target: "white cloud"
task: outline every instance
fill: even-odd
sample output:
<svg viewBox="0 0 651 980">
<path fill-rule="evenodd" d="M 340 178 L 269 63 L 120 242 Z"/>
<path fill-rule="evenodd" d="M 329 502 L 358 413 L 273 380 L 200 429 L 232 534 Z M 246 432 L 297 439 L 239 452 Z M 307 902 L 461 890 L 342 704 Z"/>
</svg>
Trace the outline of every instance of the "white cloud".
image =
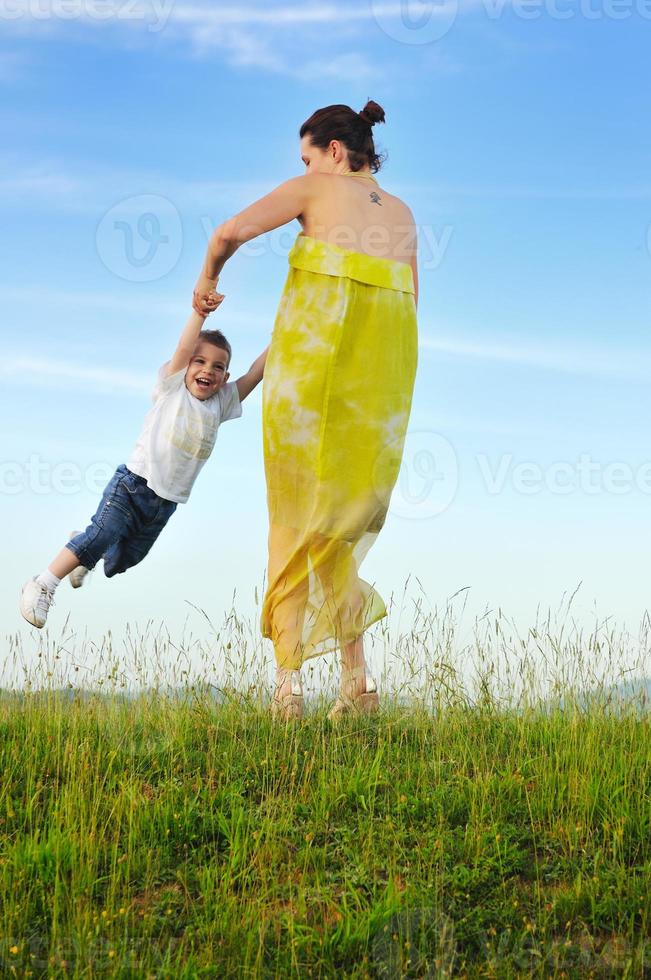
<svg viewBox="0 0 651 980">
<path fill-rule="evenodd" d="M 38 168 L 31 171 L 12 174 L 0 175 L 0 197 L 5 196 L 15 201 L 17 197 L 25 195 L 31 196 L 35 194 L 48 197 L 52 195 L 56 197 L 79 193 L 82 185 L 79 179 L 59 173 L 45 173 Z"/>
<path fill-rule="evenodd" d="M 371 5 L 343 7 L 337 4 L 287 5 L 274 7 L 269 5 L 265 7 L 248 5 L 215 7 L 217 6 L 177 2 L 170 11 L 170 20 L 188 24 L 209 24 L 217 26 L 259 26 L 284 27 L 305 24 L 339 24 L 344 21 L 371 20 L 374 16 Z M 400 4 L 394 4 L 398 9 Z"/>
<path fill-rule="evenodd" d="M 327 78 L 382 78 L 386 76 L 387 62 L 369 62 L 358 49 L 341 53 L 342 32 L 346 31 L 366 43 L 370 29 L 375 29 L 378 38 L 392 36 L 385 29 L 394 17 L 398 24 L 404 16 L 403 0 L 379 1 L 352 4 L 332 3 L 222 6 L 177 0 L 17 0 L 12 0 L 11 14 L 2 16 L 4 31 L 30 36 L 69 39 L 73 22 L 90 30 L 128 30 L 131 36 L 138 33 L 142 39 L 158 36 L 167 40 L 187 42 L 199 57 L 216 48 L 224 51 L 230 65 L 284 74 L 304 80 Z M 305 53 L 314 50 L 325 51 L 330 41 L 333 47 L 333 57 L 308 58 Z M 428 13 L 432 16 L 448 16 L 446 4 L 435 4 Z M 473 6 L 477 0 L 466 0 L 468 6 Z M 456 6 L 456 0 L 448 0 L 449 4 Z M 443 70 L 450 71 L 447 61 Z M 338 61 L 342 72 L 335 69 Z"/>
<path fill-rule="evenodd" d="M 216 48 L 228 52 L 230 64 L 242 68 L 255 68 L 280 73 L 288 73 L 289 65 L 285 57 L 281 56 L 280 51 L 266 40 L 242 29 L 198 22 L 193 24 L 188 34 L 197 55 L 202 56 Z"/>
<path fill-rule="evenodd" d="M 562 186 L 557 183 L 539 186 L 518 184 L 506 179 L 504 183 L 486 184 L 428 184 L 409 184 L 409 191 L 426 193 L 435 197 L 441 202 L 457 199 L 526 199 L 553 200 L 645 200 L 651 198 L 651 184 L 631 184 L 619 186 Z"/>
<path fill-rule="evenodd" d="M 472 339 L 441 337 L 423 334 L 419 338 L 420 349 L 466 359 L 489 361 L 563 373 L 592 376 L 608 376 L 616 378 L 643 379 L 648 378 L 651 367 L 651 351 L 613 351 L 593 346 L 579 349 L 575 347 L 545 345 L 545 347 L 526 346 L 508 341 L 479 341 Z"/>
<path fill-rule="evenodd" d="M 211 227 L 224 218 L 269 192 L 274 184 L 271 180 L 194 181 L 181 179 L 152 171 L 73 172 L 58 160 L 42 161 L 35 165 L 16 158 L 0 158 L 0 202 L 4 207 L 37 208 L 58 212 L 100 215 L 117 203 L 144 193 L 158 195 L 170 202 L 182 213 L 198 214 Z M 455 199 L 494 198 L 505 199 L 592 200 L 648 200 L 651 196 L 651 186 L 594 187 L 518 186 L 511 183 L 490 186 L 423 184 L 397 182 L 393 192 L 408 199 L 415 194 L 426 198 L 430 209 L 433 201 L 439 213 L 448 215 Z M 358 79 L 370 76 L 370 67 L 362 56 L 349 54 L 296 65 L 293 74 L 306 80 L 328 77 Z"/>
<path fill-rule="evenodd" d="M 184 3 L 176 1 L 169 9 L 169 21 L 190 24 L 210 24 L 215 26 L 286 27 L 301 25 L 330 25 L 339 26 L 344 23 L 377 21 L 378 17 L 398 19 L 404 17 L 404 3 L 400 0 L 378 1 L 354 4 L 320 3 L 271 6 L 242 5 L 217 7 L 211 4 Z M 432 8 L 431 15 L 445 16 L 444 5 L 438 4 Z M 150 7 L 146 1 L 140 4 L 144 12 Z"/>
<path fill-rule="evenodd" d="M 103 314 L 121 314 L 133 317 L 143 316 L 178 317 L 180 330 L 189 312 L 190 296 L 181 297 L 177 294 L 136 294 L 132 292 L 85 290 L 50 288 L 41 285 L 38 290 L 39 304 L 51 311 L 63 311 L 96 309 Z M 248 343 L 251 335 L 256 339 L 261 330 L 265 336 L 270 333 L 275 317 L 276 309 L 275 302 L 267 309 L 240 309 L 227 311 L 229 326 L 237 326 L 239 336 L 245 336 Z M 25 301 L 25 288 L 0 284 L 0 306 L 6 311 L 13 304 L 22 305 Z M 218 323 L 209 319 L 207 323 L 208 328 L 216 327 Z M 22 355 L 16 354 L 12 363 L 17 363 Z"/>
<path fill-rule="evenodd" d="M 29 207 L 33 205 L 55 211 L 99 215 L 110 207 L 131 197 L 140 197 L 143 193 L 161 196 L 181 211 L 197 211 L 206 219 L 218 220 L 220 209 L 229 213 L 235 208 L 245 206 L 272 189 L 268 181 L 188 181 L 160 173 L 144 171 L 118 171 L 76 172 L 63 166 L 59 160 L 42 161 L 35 165 L 16 158 L 0 159 L 0 202 L 5 206 Z"/>
<path fill-rule="evenodd" d="M 343 6 L 336 4 L 270 7 L 223 7 L 176 3 L 171 10 L 164 32 L 189 41 L 199 56 L 216 47 L 226 52 L 231 65 L 242 68 L 253 68 L 291 76 L 306 81 L 335 78 L 340 79 L 366 79 L 380 76 L 385 69 L 371 62 L 358 50 L 340 53 L 342 28 L 346 25 L 362 25 L 375 21 L 371 3 L 360 6 Z M 337 47 L 331 57 L 307 58 L 305 52 L 318 48 L 322 52 L 330 39 Z"/>
<path fill-rule="evenodd" d="M 96 368 L 92 366 L 68 361 L 32 358 L 9 355 L 0 362 L 0 374 L 5 382 L 15 382 L 24 386 L 26 378 L 34 375 L 38 376 L 40 387 L 44 386 L 70 392 L 79 385 L 86 389 L 111 393 L 141 395 L 150 393 L 153 386 L 152 378 L 141 373 L 131 372 L 116 368 Z"/>
</svg>

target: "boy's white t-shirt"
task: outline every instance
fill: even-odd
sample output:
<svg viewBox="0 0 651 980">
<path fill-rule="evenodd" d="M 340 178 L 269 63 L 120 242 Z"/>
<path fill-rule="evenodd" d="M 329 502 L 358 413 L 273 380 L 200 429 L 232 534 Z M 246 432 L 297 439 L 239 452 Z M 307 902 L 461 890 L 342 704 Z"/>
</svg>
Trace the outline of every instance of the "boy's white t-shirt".
<svg viewBox="0 0 651 980">
<path fill-rule="evenodd" d="M 191 395 L 185 385 L 186 368 L 168 376 L 166 363 L 159 371 L 157 383 L 152 393 L 153 405 L 145 418 L 143 427 L 127 465 L 128 469 L 145 479 L 149 487 L 162 498 L 179 503 L 186 502 L 197 476 L 214 447 L 219 426 L 222 422 L 242 416 L 242 409 L 236 382 L 225 383 L 215 395 L 203 401 Z"/>
</svg>

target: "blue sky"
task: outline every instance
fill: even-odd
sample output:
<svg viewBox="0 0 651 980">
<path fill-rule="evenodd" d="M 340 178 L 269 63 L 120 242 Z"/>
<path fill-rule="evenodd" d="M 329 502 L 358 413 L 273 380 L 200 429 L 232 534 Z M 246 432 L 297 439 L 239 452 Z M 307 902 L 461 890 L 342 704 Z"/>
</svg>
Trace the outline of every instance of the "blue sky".
<svg viewBox="0 0 651 980">
<path fill-rule="evenodd" d="M 524 623 L 582 582 L 574 612 L 588 621 L 594 610 L 635 627 L 648 605 L 651 483 L 649 435 L 651 155 L 648 122 L 650 9 L 640 0 L 429 3 L 425 0 L 251 4 L 40 2 L 17 2 L 0 6 L 0 152 L 2 391 L 1 498 L 5 563 L 0 574 L 0 611 L 5 632 L 19 632 L 29 650 L 35 643 L 17 613 L 16 598 L 21 582 L 44 567 L 72 530 L 86 525 L 108 474 L 127 458 L 142 421 L 158 365 L 169 356 L 184 320 L 210 228 L 301 169 L 297 129 L 316 107 L 342 101 L 359 109 L 370 96 L 385 106 L 387 123 L 375 131 L 388 156 L 381 182 L 409 202 L 421 230 L 420 364 L 404 470 L 387 525 L 362 569 L 387 598 L 417 576 L 432 606 L 468 585 L 471 610 L 502 608 Z M 225 426 L 187 506 L 180 507 L 146 563 L 109 583 L 99 569 L 80 593 L 61 587 L 51 621 L 53 636 L 69 614 L 73 629 L 94 636 L 151 620 L 178 632 L 187 616 L 197 633 L 203 627 L 190 602 L 220 622 L 234 592 L 244 615 L 252 615 L 266 564 L 266 517 L 258 392 L 246 403 L 244 419 Z M 227 298 L 216 318 L 234 346 L 233 371 L 243 371 L 269 338 L 295 228 L 281 230 L 229 262 L 219 283 Z"/>
</svg>

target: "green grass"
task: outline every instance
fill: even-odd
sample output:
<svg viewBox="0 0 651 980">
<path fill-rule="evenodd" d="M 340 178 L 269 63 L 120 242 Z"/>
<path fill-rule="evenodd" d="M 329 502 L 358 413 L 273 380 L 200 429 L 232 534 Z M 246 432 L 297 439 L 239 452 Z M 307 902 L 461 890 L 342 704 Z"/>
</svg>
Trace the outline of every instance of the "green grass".
<svg viewBox="0 0 651 980">
<path fill-rule="evenodd" d="M 46 691 L 6 692 L 0 701 L 0 976 L 33 977 L 500 977 L 651 977 L 651 759 L 648 715 L 601 701 L 530 702 L 524 687 L 513 705 L 491 692 L 486 670 L 476 679 L 474 699 L 451 683 L 457 668 L 442 671 L 440 658 L 434 674 L 447 697 L 435 705 L 403 704 L 387 694 L 380 715 L 331 727 L 322 700 L 311 704 L 303 724 L 273 725 L 258 691 L 243 695 L 230 688 L 222 704 L 198 686 L 172 698 L 156 690 L 125 700 L 118 690 L 84 699 Z"/>
</svg>

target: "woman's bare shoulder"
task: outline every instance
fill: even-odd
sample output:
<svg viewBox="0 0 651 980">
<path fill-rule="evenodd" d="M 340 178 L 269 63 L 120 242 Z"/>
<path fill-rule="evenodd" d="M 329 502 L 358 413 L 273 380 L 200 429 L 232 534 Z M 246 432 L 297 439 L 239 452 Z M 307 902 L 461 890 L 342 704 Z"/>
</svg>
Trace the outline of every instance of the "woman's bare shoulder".
<svg viewBox="0 0 651 980">
<path fill-rule="evenodd" d="M 334 175 L 319 173 L 307 173 L 288 179 L 283 186 L 290 188 L 303 195 L 315 199 L 323 196 L 327 194 L 334 188 L 336 188 L 336 179 Z"/>
<path fill-rule="evenodd" d="M 405 221 L 410 221 L 415 224 L 414 217 L 412 212 L 408 205 L 399 197 L 390 193 L 385 187 L 380 187 L 380 192 L 385 198 L 388 204 L 395 208 L 396 212 L 402 212 L 402 215 Z"/>
<path fill-rule="evenodd" d="M 299 182 L 306 186 L 321 188 L 334 186 L 336 182 L 336 175 L 325 173 L 313 172 L 315 173 L 307 173 L 291 179 L 298 183 Z"/>
</svg>

